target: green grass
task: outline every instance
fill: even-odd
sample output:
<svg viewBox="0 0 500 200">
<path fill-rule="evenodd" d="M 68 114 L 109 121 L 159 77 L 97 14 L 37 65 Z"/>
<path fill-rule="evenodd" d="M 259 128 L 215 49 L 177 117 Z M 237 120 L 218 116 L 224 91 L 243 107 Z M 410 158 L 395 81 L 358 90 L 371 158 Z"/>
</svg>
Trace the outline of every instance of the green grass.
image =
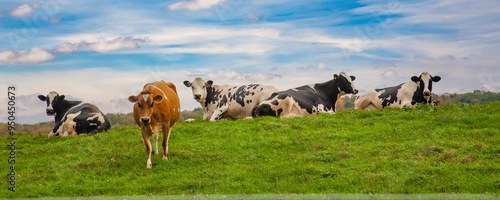
<svg viewBox="0 0 500 200">
<path fill-rule="evenodd" d="M 168 161 L 161 160 L 161 155 L 153 155 L 153 170 L 147 170 L 145 150 L 138 127 L 113 127 L 109 132 L 88 136 L 57 138 L 47 138 L 47 134 L 18 134 L 16 154 L 16 192 L 7 191 L 7 181 L 2 181 L 1 197 L 62 197 L 85 196 L 121 196 L 239 194 L 428 194 L 452 193 L 465 194 L 500 194 L 500 102 L 475 105 L 451 105 L 436 107 L 421 106 L 414 109 L 388 109 L 381 111 L 343 111 L 333 115 L 284 119 L 267 117 L 250 120 L 222 121 L 216 122 L 199 121 L 178 124 L 173 129 L 169 145 L 170 149 Z M 3 174 L 9 173 L 7 137 L 0 137 L 0 142 L 3 146 L 0 167 Z"/>
</svg>

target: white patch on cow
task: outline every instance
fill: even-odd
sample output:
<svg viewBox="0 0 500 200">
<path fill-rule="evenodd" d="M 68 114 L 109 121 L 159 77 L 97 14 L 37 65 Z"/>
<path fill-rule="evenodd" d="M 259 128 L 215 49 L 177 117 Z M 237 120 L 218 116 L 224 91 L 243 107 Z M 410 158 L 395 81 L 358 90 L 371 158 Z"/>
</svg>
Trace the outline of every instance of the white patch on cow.
<svg viewBox="0 0 500 200">
<path fill-rule="evenodd" d="M 431 92 L 429 89 L 429 84 L 431 80 L 431 77 L 429 73 L 428 72 L 424 72 L 421 74 L 421 78 L 420 82 L 421 81 L 424 83 L 423 94 L 428 93 L 430 94 Z M 427 102 L 429 102 L 430 96 L 426 96 L 424 94 L 424 99 L 425 98 Z"/>
<path fill-rule="evenodd" d="M 77 131 L 76 130 L 76 123 L 74 120 L 74 118 L 81 114 L 81 111 L 78 112 L 73 114 L 68 114 L 66 119 L 62 125 L 61 124 L 62 130 L 60 134 L 62 136 L 67 136 L 69 135 L 74 136 L 78 135 Z"/>
<path fill-rule="evenodd" d="M 327 111 L 326 107 L 322 104 L 318 104 L 317 109 L 318 112 L 327 113 L 334 113 L 333 109 L 331 109 Z"/>
<path fill-rule="evenodd" d="M 81 114 L 81 111 L 79 111 L 79 112 L 71 114 L 67 114 L 64 121 L 59 127 L 55 133 L 51 132 L 49 133 L 49 137 L 53 136 L 54 135 L 58 135 L 62 137 L 69 136 L 67 135 L 76 136 L 77 134 L 75 127 L 76 129 L 76 123 L 73 119 Z"/>
<path fill-rule="evenodd" d="M 93 115 L 87 118 L 87 121 L 91 121 L 93 119 L 97 116 L 99 121 L 100 121 L 102 125 L 103 124 L 105 123 L 105 119 L 103 115 L 99 112 L 100 113 L 93 113 Z M 98 124 L 92 123 L 88 124 L 91 125 L 96 125 Z"/>
<path fill-rule="evenodd" d="M 155 88 L 161 92 L 164 100 L 168 100 L 167 96 L 166 95 L 163 91 L 164 90 L 162 90 L 156 86 L 154 85 L 149 85 Z"/>
<path fill-rule="evenodd" d="M 52 104 L 52 103 L 54 100 L 57 95 L 58 97 L 58 93 L 54 91 L 51 91 L 48 95 L 48 103 L 49 101 L 47 109 L 53 109 Z"/>
<path fill-rule="evenodd" d="M 340 72 L 339 75 L 345 77 L 349 82 L 349 83 L 351 86 L 354 92 L 356 89 L 356 88 L 350 76 L 349 76 L 344 72 Z M 340 92 L 340 89 L 339 90 Z"/>
<path fill-rule="evenodd" d="M 145 102 L 147 102 L 148 97 L 149 99 L 149 94 L 143 94 L 142 97 Z"/>
</svg>

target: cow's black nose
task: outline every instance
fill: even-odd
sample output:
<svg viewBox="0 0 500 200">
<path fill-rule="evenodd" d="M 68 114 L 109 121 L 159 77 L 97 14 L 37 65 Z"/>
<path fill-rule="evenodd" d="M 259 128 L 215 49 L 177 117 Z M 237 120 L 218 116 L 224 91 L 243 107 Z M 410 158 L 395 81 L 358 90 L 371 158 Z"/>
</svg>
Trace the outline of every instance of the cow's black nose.
<svg viewBox="0 0 500 200">
<path fill-rule="evenodd" d="M 194 99 L 200 99 L 201 98 L 201 94 L 195 94 L 194 97 Z"/>
<path fill-rule="evenodd" d="M 354 89 L 353 94 L 357 94 L 358 92 L 358 90 L 356 89 Z"/>
<path fill-rule="evenodd" d="M 54 114 L 54 110 L 52 109 L 47 108 L 46 110 L 46 114 L 49 115 L 53 115 Z"/>
<path fill-rule="evenodd" d="M 141 120 L 142 123 L 147 125 L 148 123 L 149 125 L 150 119 L 149 117 L 148 117 L 142 117 Z"/>
</svg>

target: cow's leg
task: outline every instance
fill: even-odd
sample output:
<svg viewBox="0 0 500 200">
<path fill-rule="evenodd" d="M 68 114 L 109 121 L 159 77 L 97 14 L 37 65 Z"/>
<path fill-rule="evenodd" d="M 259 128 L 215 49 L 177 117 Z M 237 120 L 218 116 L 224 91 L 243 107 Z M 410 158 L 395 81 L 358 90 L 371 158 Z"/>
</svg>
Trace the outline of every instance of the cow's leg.
<svg viewBox="0 0 500 200">
<path fill-rule="evenodd" d="M 227 106 L 224 106 L 220 108 L 215 109 L 213 114 L 212 115 L 210 119 L 210 121 L 214 121 L 221 118 L 220 117 L 220 116 L 227 111 L 229 106 L 225 105 Z"/>
<path fill-rule="evenodd" d="M 154 151 L 151 153 L 155 154 L 158 154 L 159 150 L 158 152 L 158 132 L 153 134 L 154 142 Z"/>
<path fill-rule="evenodd" d="M 370 105 L 372 105 L 374 106 L 371 100 L 366 96 L 361 96 L 357 98 L 354 103 L 355 104 L 355 108 L 353 109 L 359 109 L 363 110 L 365 109 L 369 110 Z"/>
<path fill-rule="evenodd" d="M 293 101 L 289 98 L 291 97 L 288 97 L 286 98 L 280 102 L 277 108 L 272 110 L 279 110 L 280 107 L 282 110 L 282 111 L 278 116 L 278 117 L 283 118 L 293 117 L 294 115 L 293 110 L 292 112 L 293 106 Z"/>
<path fill-rule="evenodd" d="M 166 126 L 164 125 L 162 129 L 163 133 L 162 143 L 163 151 L 163 159 L 166 160 L 169 158 L 167 156 L 168 152 L 168 144 L 171 128 L 170 130 L 170 126 Z"/>
<path fill-rule="evenodd" d="M 146 148 L 146 152 L 148 157 L 146 166 L 149 170 L 150 169 L 152 168 L 151 155 L 152 150 L 150 141 L 149 137 L 149 133 L 145 129 L 144 127 L 143 130 L 141 130 L 144 143 Z"/>
<path fill-rule="evenodd" d="M 51 132 L 49 132 L 48 137 L 57 136 L 59 136 L 62 130 L 63 124 L 63 122 L 57 122 L 55 126 Z"/>
</svg>

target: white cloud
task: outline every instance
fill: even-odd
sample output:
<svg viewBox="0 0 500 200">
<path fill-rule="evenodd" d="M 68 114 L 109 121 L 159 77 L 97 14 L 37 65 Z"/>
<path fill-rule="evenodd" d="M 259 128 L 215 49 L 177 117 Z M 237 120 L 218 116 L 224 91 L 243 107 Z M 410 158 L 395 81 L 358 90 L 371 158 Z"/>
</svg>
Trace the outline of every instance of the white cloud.
<svg viewBox="0 0 500 200">
<path fill-rule="evenodd" d="M 10 14 L 13 16 L 18 17 L 25 17 L 34 13 L 36 9 L 40 6 L 40 4 L 36 2 L 32 2 L 30 3 L 24 4 L 12 10 L 11 10 Z"/>
<path fill-rule="evenodd" d="M 191 1 L 183 1 L 172 4 L 168 6 L 168 9 L 171 10 L 199 10 L 208 9 L 217 4 L 224 2 L 224 0 L 193 0 Z"/>
<path fill-rule="evenodd" d="M 218 27 L 190 26 L 192 27 L 181 26 L 183 27 L 172 27 L 159 29 L 149 33 L 149 37 L 157 44 L 179 44 L 200 43 L 204 43 L 208 41 L 215 41 L 237 39 L 241 39 L 237 41 L 231 41 L 234 42 L 244 41 L 251 38 L 254 39 L 278 39 L 280 34 L 279 30 L 271 28 L 254 28 L 240 27 L 236 28 Z"/>
<path fill-rule="evenodd" d="M 323 62 L 318 63 L 320 64 L 315 65 L 311 65 L 302 67 L 299 67 L 296 69 L 308 71 L 309 70 L 315 71 L 322 70 L 330 70 L 330 68 Z"/>
<path fill-rule="evenodd" d="M 0 61 L 1 63 L 12 64 L 33 64 L 43 62 L 50 60 L 54 58 L 54 55 L 45 49 L 37 47 L 35 47 L 30 50 L 26 51 L 21 51 L 17 52 L 10 50 L 6 50 L 0 51 Z"/>
<path fill-rule="evenodd" d="M 262 54 L 272 49 L 269 45 L 262 43 L 244 43 L 229 45 L 231 44 L 208 43 L 210 44 L 199 44 L 191 46 L 183 47 L 168 48 L 160 51 L 160 52 L 165 53 L 186 53 L 207 54 Z"/>
<path fill-rule="evenodd" d="M 70 53 L 83 50 L 90 50 L 101 53 L 104 53 L 121 49 L 132 49 L 139 48 L 139 44 L 146 43 L 152 41 L 147 37 L 142 38 L 122 37 L 118 37 L 110 40 L 103 39 L 105 38 L 101 38 L 96 42 L 92 42 L 82 41 L 78 43 L 73 43 L 67 42 L 60 45 L 56 50 L 57 52 L 64 53 Z"/>
</svg>

